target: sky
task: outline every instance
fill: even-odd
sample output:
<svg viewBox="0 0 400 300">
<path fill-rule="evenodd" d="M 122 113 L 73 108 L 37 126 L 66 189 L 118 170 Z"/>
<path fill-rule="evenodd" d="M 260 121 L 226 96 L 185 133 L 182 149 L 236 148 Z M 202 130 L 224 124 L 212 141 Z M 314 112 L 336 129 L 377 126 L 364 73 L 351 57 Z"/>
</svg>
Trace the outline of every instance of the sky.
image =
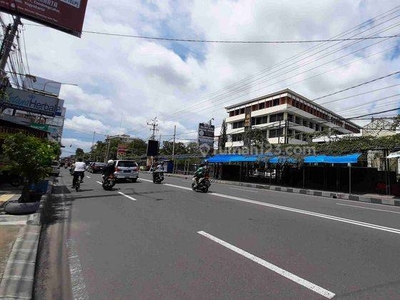
<svg viewBox="0 0 400 300">
<path fill-rule="evenodd" d="M 289 0 L 272 1 L 267 0 L 121 0 L 115 2 L 107 0 L 89 0 L 81 38 L 76 37 L 23 19 L 22 36 L 24 57 L 29 73 L 62 83 L 60 98 L 65 100 L 66 113 L 62 141 L 64 146 L 62 156 L 73 155 L 78 147 L 88 152 L 94 141 L 103 141 L 107 135 L 125 134 L 146 140 L 152 135 L 149 124 L 156 118 L 158 124 L 157 139 L 172 141 L 175 125 L 177 141 L 196 141 L 198 124 L 212 120 L 218 136 L 222 120 L 228 116 L 224 107 L 288 88 L 346 118 L 350 118 L 400 107 L 400 87 L 399 74 L 392 74 L 400 71 L 400 38 L 391 36 L 400 34 L 400 0 L 305 0 L 301 1 Z M 370 122 L 367 118 L 352 121 L 362 126 Z M 396 116 L 397 110 L 374 116 Z M 11 21 L 10 15 L 1 14 L 6 24 Z M 152 39 L 147 37 L 175 39 L 174 40 Z M 195 40 L 203 42 L 189 42 L 184 40 Z"/>
</svg>

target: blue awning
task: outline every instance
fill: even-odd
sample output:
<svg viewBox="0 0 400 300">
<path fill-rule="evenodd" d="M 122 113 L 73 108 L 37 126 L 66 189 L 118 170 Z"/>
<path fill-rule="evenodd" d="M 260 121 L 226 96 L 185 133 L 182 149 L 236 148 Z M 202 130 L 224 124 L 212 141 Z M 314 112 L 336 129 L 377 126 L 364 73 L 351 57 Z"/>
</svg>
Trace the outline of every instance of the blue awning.
<svg viewBox="0 0 400 300">
<path fill-rule="evenodd" d="M 266 161 L 268 160 L 270 156 L 269 154 L 257 155 L 250 155 L 230 154 L 218 154 L 206 160 L 210 163 L 218 163 L 239 162 L 251 162 L 262 161 Z"/>
<path fill-rule="evenodd" d="M 273 164 L 292 163 L 296 163 L 298 160 L 292 157 L 278 156 L 273 157 L 271 154 L 255 155 L 226 154 L 218 154 L 206 160 L 210 163 L 218 163 L 241 162 L 250 162 L 263 161 L 268 162 Z M 304 159 L 304 163 L 325 163 L 336 164 L 353 163 L 357 163 L 361 153 L 355 153 L 347 155 L 339 156 L 329 156 L 325 155 L 305 156 Z"/>
<path fill-rule="evenodd" d="M 297 160 L 291 157 L 277 156 L 269 159 L 268 162 L 273 164 L 292 163 L 296 163 L 297 161 Z"/>
<path fill-rule="evenodd" d="M 305 163 L 329 163 L 334 164 L 353 163 L 357 163 L 358 159 L 361 155 L 361 153 L 353 153 L 355 154 L 351 154 L 340 156 L 332 156 L 322 155 L 310 156 L 306 156 L 304 160 Z"/>
<path fill-rule="evenodd" d="M 238 155 L 216 155 L 206 160 L 210 163 L 222 163 L 229 162 L 233 160 L 237 159 Z"/>
</svg>

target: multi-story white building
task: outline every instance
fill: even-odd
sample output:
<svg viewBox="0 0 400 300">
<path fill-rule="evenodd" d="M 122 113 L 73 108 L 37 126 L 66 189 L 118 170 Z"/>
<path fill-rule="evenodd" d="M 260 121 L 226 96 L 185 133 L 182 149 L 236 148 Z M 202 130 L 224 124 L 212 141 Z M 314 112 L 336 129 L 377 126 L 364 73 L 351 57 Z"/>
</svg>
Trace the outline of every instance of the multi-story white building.
<svg viewBox="0 0 400 300">
<path fill-rule="evenodd" d="M 239 147 L 244 146 L 243 135 L 246 128 L 257 128 L 263 131 L 270 144 L 302 144 L 307 143 L 311 133 L 322 131 L 331 134 L 342 134 L 359 133 L 361 127 L 351 122 L 329 110 L 292 91 L 288 88 L 271 94 L 232 105 L 225 108 L 229 116 L 226 120 L 227 128 L 228 142 L 225 144 L 226 148 Z"/>
</svg>

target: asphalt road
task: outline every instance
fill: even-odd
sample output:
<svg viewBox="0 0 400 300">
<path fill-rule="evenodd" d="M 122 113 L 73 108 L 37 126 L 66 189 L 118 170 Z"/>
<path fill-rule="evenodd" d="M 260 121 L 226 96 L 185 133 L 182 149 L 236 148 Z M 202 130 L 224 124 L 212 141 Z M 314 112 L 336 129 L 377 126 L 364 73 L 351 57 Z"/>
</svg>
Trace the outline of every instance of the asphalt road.
<svg viewBox="0 0 400 300">
<path fill-rule="evenodd" d="M 72 178 L 64 168 L 60 177 L 55 209 L 58 217 L 49 222 L 42 241 L 35 291 L 36 299 L 182 299 L 400 299 L 400 208 L 312 196 L 239 187 L 213 183 L 208 194 L 193 192 L 190 188 L 190 179 L 167 177 L 162 185 L 151 183 L 149 174 L 142 172 L 139 181 L 117 184 L 113 191 L 104 191 L 99 183 L 101 175 L 88 173 L 79 193 L 69 188 Z"/>
</svg>

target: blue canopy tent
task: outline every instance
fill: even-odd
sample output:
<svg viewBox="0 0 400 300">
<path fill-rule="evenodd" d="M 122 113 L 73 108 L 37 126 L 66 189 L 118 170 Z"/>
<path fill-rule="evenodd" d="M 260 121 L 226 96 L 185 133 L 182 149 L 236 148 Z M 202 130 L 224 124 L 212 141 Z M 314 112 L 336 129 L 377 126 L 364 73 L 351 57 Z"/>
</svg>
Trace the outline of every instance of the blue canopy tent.
<svg viewBox="0 0 400 300">
<path fill-rule="evenodd" d="M 241 162 L 250 162 L 263 161 L 275 164 L 280 163 L 296 163 L 297 161 L 294 157 L 278 156 L 273 156 L 272 154 L 254 155 L 228 154 L 218 154 L 214 156 L 209 158 L 208 161 L 210 163 L 218 163 Z M 356 153 L 352 154 L 338 156 L 319 155 L 311 156 L 304 156 L 304 163 L 319 163 L 340 164 L 357 163 L 361 153 Z"/>
<path fill-rule="evenodd" d="M 320 163 L 341 164 L 357 163 L 358 159 L 361 155 L 361 153 L 353 153 L 355 154 L 351 154 L 339 156 L 315 155 L 317 156 L 306 156 L 304 159 L 304 163 Z"/>
<path fill-rule="evenodd" d="M 293 157 L 283 156 L 274 156 L 271 152 L 266 154 L 256 155 L 228 154 L 218 154 L 208 159 L 208 163 L 240 163 L 240 180 L 242 180 L 241 176 L 242 172 L 243 163 L 248 162 L 246 163 L 263 162 L 273 164 L 282 164 L 286 163 L 293 164 L 297 163 L 299 160 Z M 334 164 L 336 165 L 345 164 L 349 166 L 349 193 L 351 193 L 351 164 L 357 163 L 361 153 L 352 153 L 354 154 L 342 155 L 338 156 L 320 155 L 314 155 L 304 156 L 304 164 L 325 164 L 329 165 Z M 305 168 L 303 168 L 303 189 L 305 186 Z"/>
</svg>

